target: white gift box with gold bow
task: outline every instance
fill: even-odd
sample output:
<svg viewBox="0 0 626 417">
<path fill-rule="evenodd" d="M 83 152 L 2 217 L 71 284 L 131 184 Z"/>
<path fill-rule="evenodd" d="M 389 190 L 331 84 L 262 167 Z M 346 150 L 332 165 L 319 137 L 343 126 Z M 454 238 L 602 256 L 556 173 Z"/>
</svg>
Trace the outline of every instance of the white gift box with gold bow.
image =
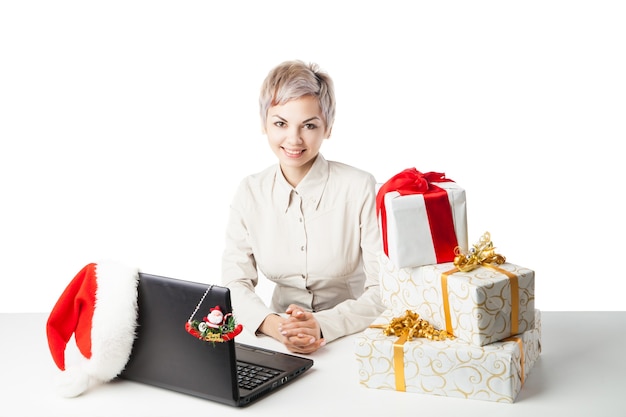
<svg viewBox="0 0 626 417">
<path fill-rule="evenodd" d="M 438 329 L 444 329 L 458 338 L 478 346 L 486 345 L 516 334 L 525 332 L 534 328 L 535 311 L 535 274 L 533 270 L 506 262 L 500 265 L 479 266 L 468 272 L 458 271 L 453 262 L 410 268 L 399 268 L 385 256 L 381 254 L 380 267 L 381 295 L 384 305 L 397 315 L 408 309 L 414 311 Z"/>
<path fill-rule="evenodd" d="M 414 338 L 410 340 L 395 335 L 387 336 L 378 328 L 370 328 L 358 335 L 355 341 L 355 352 L 358 365 L 359 382 L 365 387 L 498 402 L 514 402 L 541 351 L 541 327 L 540 310 L 535 310 L 534 328 L 509 339 L 484 346 L 476 346 L 459 339 L 435 341 L 424 338 Z M 395 317 L 391 310 L 387 310 L 373 323 L 383 325 L 388 323 Z"/>
</svg>

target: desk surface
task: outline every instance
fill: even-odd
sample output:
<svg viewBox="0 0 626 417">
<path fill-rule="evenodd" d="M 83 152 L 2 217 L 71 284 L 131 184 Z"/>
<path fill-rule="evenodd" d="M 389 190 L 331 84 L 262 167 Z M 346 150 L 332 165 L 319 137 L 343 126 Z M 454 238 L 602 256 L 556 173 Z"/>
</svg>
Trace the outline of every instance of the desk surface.
<svg viewBox="0 0 626 417">
<path fill-rule="evenodd" d="M 94 387 L 79 397 L 67 399 L 57 396 L 54 391 L 54 379 L 59 373 L 50 356 L 45 335 L 46 314 L 0 314 L 0 333 L 2 337 L 0 360 L 1 367 L 0 416 L 61 416 L 65 417 L 76 416 L 200 416 L 226 412 L 230 415 L 243 414 L 275 417 L 278 412 L 301 416 L 350 414 L 354 416 L 394 415 L 453 415 L 466 417 L 504 415 L 508 417 L 558 415 L 570 417 L 626 416 L 626 357 L 623 352 L 626 344 L 626 312 L 542 312 L 542 355 L 532 370 L 514 404 L 505 404 L 366 388 L 358 383 L 356 360 L 353 353 L 354 337 L 348 337 L 335 341 L 313 355 L 316 365 L 300 379 L 247 408 L 239 409 L 162 389 L 128 381 L 119 380 Z M 257 338 L 243 332 L 240 341 L 285 351 L 280 344 L 267 337 Z"/>
</svg>

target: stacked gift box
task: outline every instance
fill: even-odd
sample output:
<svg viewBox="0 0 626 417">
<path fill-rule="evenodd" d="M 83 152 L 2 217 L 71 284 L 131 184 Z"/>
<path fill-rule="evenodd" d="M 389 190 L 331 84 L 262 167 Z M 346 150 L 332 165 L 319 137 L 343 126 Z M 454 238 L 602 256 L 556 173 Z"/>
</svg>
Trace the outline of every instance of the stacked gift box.
<svg viewBox="0 0 626 417">
<path fill-rule="evenodd" d="M 380 280 L 382 301 L 388 309 L 357 338 L 355 349 L 359 368 L 359 382 L 366 387 L 502 402 L 514 402 L 541 351 L 541 315 L 534 305 L 534 271 L 506 261 L 505 257 L 497 253 L 487 232 L 472 247 L 468 246 L 465 190 L 439 173 L 421 173 L 414 169 L 407 169 L 392 178 L 378 190 L 377 206 L 384 250 L 380 260 Z"/>
</svg>

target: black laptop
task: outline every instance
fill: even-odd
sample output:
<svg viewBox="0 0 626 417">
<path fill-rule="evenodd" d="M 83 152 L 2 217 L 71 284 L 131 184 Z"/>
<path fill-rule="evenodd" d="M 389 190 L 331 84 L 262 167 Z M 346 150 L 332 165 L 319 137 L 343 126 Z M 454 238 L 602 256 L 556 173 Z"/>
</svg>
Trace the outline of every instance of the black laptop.
<svg viewBox="0 0 626 417">
<path fill-rule="evenodd" d="M 211 307 L 218 306 L 224 314 L 233 313 L 229 289 L 224 287 L 159 276 L 140 272 L 138 288 L 138 305 L 139 309 L 137 333 L 129 361 L 120 377 L 234 406 L 246 406 L 290 382 L 313 366 L 313 360 L 307 358 L 235 342 L 236 338 L 227 341 L 213 342 L 202 340 L 187 332 L 185 325 L 204 296 L 202 303 L 197 312 L 199 316 L 206 315 Z"/>
</svg>

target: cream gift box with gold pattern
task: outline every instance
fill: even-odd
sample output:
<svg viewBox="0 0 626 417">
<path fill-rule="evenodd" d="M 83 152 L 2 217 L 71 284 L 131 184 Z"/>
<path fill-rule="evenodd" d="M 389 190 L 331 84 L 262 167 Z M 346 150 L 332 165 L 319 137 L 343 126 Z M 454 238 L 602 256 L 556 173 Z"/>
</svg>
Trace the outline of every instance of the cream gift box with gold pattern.
<svg viewBox="0 0 626 417">
<path fill-rule="evenodd" d="M 453 262 L 410 268 L 399 268 L 386 256 L 380 255 L 380 268 L 381 295 L 384 305 L 397 315 L 408 309 L 414 311 L 438 329 L 445 329 L 456 337 L 478 346 L 489 344 L 513 335 L 533 329 L 535 315 L 534 310 L 535 276 L 534 271 L 511 263 L 506 263 L 495 266 L 481 266 L 468 272 L 457 271 Z"/>
<path fill-rule="evenodd" d="M 483 346 L 475 346 L 457 338 L 440 341 L 434 341 L 423 338 L 414 338 L 403 343 L 398 336 L 386 336 L 380 329 L 370 328 L 358 335 L 355 341 L 355 349 L 360 384 L 369 388 L 384 389 L 498 402 L 514 402 L 541 351 L 541 326 L 540 311 L 536 309 L 533 329 L 506 340 Z M 374 323 L 379 324 L 387 324 L 394 316 L 390 310 L 386 310 Z"/>
</svg>

